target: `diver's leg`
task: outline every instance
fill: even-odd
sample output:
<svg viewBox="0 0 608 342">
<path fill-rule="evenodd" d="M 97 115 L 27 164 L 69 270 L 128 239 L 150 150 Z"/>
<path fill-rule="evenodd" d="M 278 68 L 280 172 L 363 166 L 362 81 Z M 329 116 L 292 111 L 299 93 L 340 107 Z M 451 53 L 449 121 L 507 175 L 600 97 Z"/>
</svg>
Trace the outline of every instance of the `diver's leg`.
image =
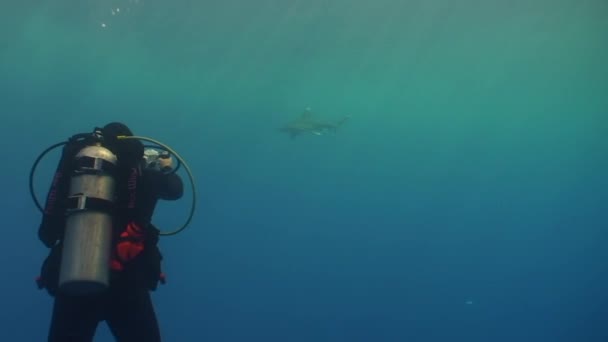
<svg viewBox="0 0 608 342">
<path fill-rule="evenodd" d="M 114 291 L 106 320 L 111 331 L 119 342 L 139 342 L 143 341 L 150 342 L 161 342 L 159 327 L 149 291 L 146 289 L 134 289 L 123 291 Z"/>
<path fill-rule="evenodd" d="M 81 297 L 71 297 L 58 294 L 55 298 L 50 329 L 48 337 L 48 342 L 88 342 L 93 341 L 93 337 L 100 317 L 100 311 L 99 303 L 96 299 Z"/>
</svg>

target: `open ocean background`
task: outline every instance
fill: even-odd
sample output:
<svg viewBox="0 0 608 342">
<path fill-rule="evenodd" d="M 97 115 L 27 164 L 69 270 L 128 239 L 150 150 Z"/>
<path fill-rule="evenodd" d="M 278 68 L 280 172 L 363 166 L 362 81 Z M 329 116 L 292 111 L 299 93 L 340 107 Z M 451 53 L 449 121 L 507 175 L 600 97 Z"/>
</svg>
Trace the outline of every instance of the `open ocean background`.
<svg viewBox="0 0 608 342">
<path fill-rule="evenodd" d="M 36 157 L 48 146 L 112 121 L 124 121 L 136 134 L 158 139 L 180 152 L 194 172 L 199 199 L 196 215 L 186 232 L 160 240 L 168 282 L 153 294 L 164 341 L 365 342 L 598 342 L 608 340 L 608 2 L 604 0 L 371 0 L 226 0 L 222 1 L 154 0 L 5 0 L 0 7 L 0 145 L 5 158 L 1 172 L 3 233 L 0 325 L 1 341 L 46 341 L 52 305 L 51 298 L 33 283 L 48 250 L 36 239 L 40 215 L 28 194 L 28 173 Z M 289 137 L 277 129 L 297 117 L 308 106 L 319 119 L 336 120 L 350 114 L 350 120 L 334 134 Z M 166 231 L 184 222 L 192 197 L 189 191 L 179 203 L 160 203 L 154 221 Z M 36 195 L 44 200 L 59 154 L 57 150 L 42 161 L 35 178 Z M 105 324 L 100 324 L 95 342 L 113 341 Z"/>
</svg>

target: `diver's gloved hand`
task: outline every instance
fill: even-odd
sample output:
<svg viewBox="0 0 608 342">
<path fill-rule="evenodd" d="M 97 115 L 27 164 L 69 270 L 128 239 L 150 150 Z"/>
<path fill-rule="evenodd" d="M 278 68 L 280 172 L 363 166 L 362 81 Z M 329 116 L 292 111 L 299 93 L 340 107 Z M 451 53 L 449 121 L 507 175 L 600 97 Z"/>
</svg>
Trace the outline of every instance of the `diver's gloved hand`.
<svg viewBox="0 0 608 342">
<path fill-rule="evenodd" d="M 64 220 L 61 220 L 61 218 L 52 218 L 42 222 L 39 227 L 38 232 L 38 236 L 40 240 L 46 247 L 50 248 L 54 246 L 61 237 L 61 231 L 60 227 L 64 224 Z"/>
<path fill-rule="evenodd" d="M 171 156 L 167 153 L 166 153 L 159 155 L 158 160 L 161 172 L 162 171 L 171 171 L 173 168 L 173 160 Z"/>
</svg>

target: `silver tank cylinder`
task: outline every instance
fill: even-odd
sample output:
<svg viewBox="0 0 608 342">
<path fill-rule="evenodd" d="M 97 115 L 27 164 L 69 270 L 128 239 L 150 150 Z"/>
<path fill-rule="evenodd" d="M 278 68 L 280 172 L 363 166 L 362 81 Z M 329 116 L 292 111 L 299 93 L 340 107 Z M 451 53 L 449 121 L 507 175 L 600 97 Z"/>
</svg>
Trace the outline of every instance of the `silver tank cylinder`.
<svg viewBox="0 0 608 342">
<path fill-rule="evenodd" d="M 74 171 L 70 184 L 69 196 L 76 205 L 68 211 L 66 221 L 59 280 L 59 290 L 68 295 L 87 295 L 101 292 L 106 289 L 109 285 L 112 232 L 112 217 L 108 212 L 88 207 L 87 200 L 92 198 L 108 202 L 112 204 L 115 200 L 115 180 L 112 175 L 105 170 L 109 164 L 117 165 L 117 157 L 109 150 L 101 146 L 87 146 L 78 152 L 75 159 L 86 158 L 90 163 Z"/>
</svg>

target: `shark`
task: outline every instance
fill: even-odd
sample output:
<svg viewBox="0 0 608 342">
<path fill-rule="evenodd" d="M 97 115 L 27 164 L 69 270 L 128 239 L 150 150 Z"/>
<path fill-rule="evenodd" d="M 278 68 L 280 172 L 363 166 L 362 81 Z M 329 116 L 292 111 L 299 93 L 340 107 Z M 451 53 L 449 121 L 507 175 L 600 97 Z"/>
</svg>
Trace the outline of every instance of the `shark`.
<svg viewBox="0 0 608 342">
<path fill-rule="evenodd" d="M 299 135 L 308 133 L 316 135 L 322 135 L 330 132 L 334 132 L 350 118 L 346 116 L 335 122 L 321 120 L 314 118 L 310 108 L 306 108 L 297 119 L 290 121 L 279 129 L 280 131 L 289 134 L 293 139 Z"/>
</svg>

